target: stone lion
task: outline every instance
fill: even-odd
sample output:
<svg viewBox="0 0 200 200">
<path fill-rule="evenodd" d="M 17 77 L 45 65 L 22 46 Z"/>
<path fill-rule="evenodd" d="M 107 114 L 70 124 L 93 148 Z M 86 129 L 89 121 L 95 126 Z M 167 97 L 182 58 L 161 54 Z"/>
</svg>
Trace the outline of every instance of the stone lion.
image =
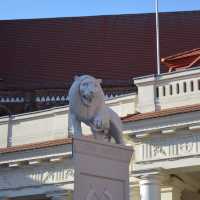
<svg viewBox="0 0 200 200">
<path fill-rule="evenodd" d="M 69 114 L 68 131 L 70 136 L 74 135 L 81 136 L 82 134 L 81 122 L 83 122 L 90 127 L 93 134 L 96 139 L 102 139 L 100 140 L 106 139 L 110 142 L 112 137 L 117 144 L 124 144 L 122 136 L 122 124 L 120 119 L 116 113 L 111 109 L 105 105 L 104 96 L 103 90 L 100 85 L 101 81 L 100 79 L 95 79 L 94 77 L 87 75 L 83 75 L 79 77 L 76 77 L 69 91 Z"/>
</svg>

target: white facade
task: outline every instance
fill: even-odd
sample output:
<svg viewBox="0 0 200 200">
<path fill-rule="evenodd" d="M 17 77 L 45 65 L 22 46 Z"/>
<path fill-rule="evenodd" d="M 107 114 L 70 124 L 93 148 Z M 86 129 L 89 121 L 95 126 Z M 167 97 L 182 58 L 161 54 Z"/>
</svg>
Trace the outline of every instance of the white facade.
<svg viewBox="0 0 200 200">
<path fill-rule="evenodd" d="M 135 79 L 135 83 L 138 88 L 138 93 L 119 97 L 107 101 L 107 104 L 117 112 L 122 117 L 133 114 L 133 116 L 124 120 L 124 136 L 128 144 L 133 146 L 135 151 L 133 159 L 130 166 L 130 200 L 185 200 L 190 199 L 199 200 L 200 178 L 199 174 L 200 168 L 200 105 L 198 108 L 200 92 L 200 67 L 188 70 L 162 74 L 158 77 L 152 76 L 148 76 Z M 25 198 L 32 199 L 71 199 L 71 195 L 73 190 L 73 163 L 71 157 L 71 144 L 63 141 L 68 137 L 67 130 L 67 119 L 68 107 L 60 107 L 42 111 L 13 116 L 11 118 L 5 117 L 0 119 L 0 131 L 1 135 L 0 142 L 1 151 L 0 158 L 0 197 L 3 199 L 14 198 L 21 199 Z M 60 142 L 49 146 L 44 142 L 56 140 Z M 84 126 L 84 133 L 90 134 L 88 127 Z"/>
<path fill-rule="evenodd" d="M 26 144 L 58 139 L 67 138 L 68 134 L 67 132 L 68 128 L 68 107 L 64 106 L 63 107 L 51 108 L 53 109 L 39 111 L 31 113 L 24 114 L 12 116 L 10 119 L 7 117 L 0 118 L 0 130 L 1 134 L 0 147 L 7 147 L 9 142 L 13 146 L 22 144 Z M 119 97 L 107 101 L 107 104 L 114 110 L 122 117 L 136 112 L 136 102 L 137 98 L 136 94 L 132 94 Z M 90 134 L 90 129 L 83 124 L 85 134 Z"/>
</svg>

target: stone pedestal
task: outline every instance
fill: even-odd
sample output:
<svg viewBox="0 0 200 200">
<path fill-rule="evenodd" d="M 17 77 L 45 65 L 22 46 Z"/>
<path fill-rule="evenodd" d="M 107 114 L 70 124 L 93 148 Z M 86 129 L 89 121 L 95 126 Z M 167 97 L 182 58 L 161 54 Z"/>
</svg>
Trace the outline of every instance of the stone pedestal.
<svg viewBox="0 0 200 200">
<path fill-rule="evenodd" d="M 94 140 L 83 137 L 74 137 L 73 140 L 73 154 L 75 169 L 75 183 L 74 200 L 129 200 L 129 163 L 132 156 L 133 151 L 130 147 L 107 143 Z"/>
</svg>

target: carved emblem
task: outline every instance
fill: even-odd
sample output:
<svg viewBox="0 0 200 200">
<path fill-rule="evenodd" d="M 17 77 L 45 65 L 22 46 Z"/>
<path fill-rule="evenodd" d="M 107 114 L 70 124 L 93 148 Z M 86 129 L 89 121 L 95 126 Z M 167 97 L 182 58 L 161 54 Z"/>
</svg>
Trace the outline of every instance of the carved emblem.
<svg viewBox="0 0 200 200">
<path fill-rule="evenodd" d="M 74 170 L 72 169 L 63 169 L 60 171 L 46 171 L 42 173 L 41 174 L 41 183 L 46 183 L 50 182 L 61 181 L 65 180 L 71 176 L 72 177 L 74 177 Z"/>
<path fill-rule="evenodd" d="M 71 177 L 69 176 L 74 177 L 74 169 L 67 169 L 65 172 L 65 176 L 67 177 Z"/>
<path fill-rule="evenodd" d="M 153 144 L 152 147 L 153 145 L 153 152 L 154 156 L 161 155 L 166 156 L 167 154 L 165 150 L 164 151 L 163 147 L 157 144 Z"/>
<path fill-rule="evenodd" d="M 184 154 L 185 153 L 189 153 L 193 150 L 193 146 L 194 142 L 191 140 L 194 138 L 191 137 L 187 137 L 189 138 L 181 138 L 180 140 L 179 149 L 179 153 Z"/>
<path fill-rule="evenodd" d="M 44 172 L 41 176 L 41 182 L 47 183 L 45 182 L 47 182 L 51 179 L 53 179 L 54 175 L 54 173 L 53 172 L 49 172 L 48 171 Z"/>
</svg>

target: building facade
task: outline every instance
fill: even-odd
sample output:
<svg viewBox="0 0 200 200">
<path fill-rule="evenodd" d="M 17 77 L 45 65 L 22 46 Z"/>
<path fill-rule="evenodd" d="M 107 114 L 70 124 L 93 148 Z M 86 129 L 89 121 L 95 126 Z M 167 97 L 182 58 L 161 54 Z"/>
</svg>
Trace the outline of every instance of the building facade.
<svg viewBox="0 0 200 200">
<path fill-rule="evenodd" d="M 199 132 L 200 114 L 200 107 L 198 101 L 200 93 L 200 68 L 192 68 L 190 69 L 162 74 L 158 76 L 153 75 L 137 78 L 134 80 L 139 92 L 108 100 L 105 102 L 122 117 L 124 129 L 124 135 L 127 145 L 132 145 L 134 149 L 134 155 L 130 167 L 130 199 L 147 200 L 186 200 L 191 197 L 196 200 L 200 199 L 199 190 L 200 181 L 199 172 L 199 167 L 200 136 Z M 1 118 L 0 128 L 1 132 L 1 151 L 0 164 L 1 168 L 0 185 L 0 189 L 1 199 L 71 199 L 73 191 L 74 168 L 72 158 L 72 145 L 67 133 L 67 119 L 68 107 L 64 106 L 47 110 Z M 88 127 L 84 126 L 84 133 L 90 134 Z"/>
</svg>

